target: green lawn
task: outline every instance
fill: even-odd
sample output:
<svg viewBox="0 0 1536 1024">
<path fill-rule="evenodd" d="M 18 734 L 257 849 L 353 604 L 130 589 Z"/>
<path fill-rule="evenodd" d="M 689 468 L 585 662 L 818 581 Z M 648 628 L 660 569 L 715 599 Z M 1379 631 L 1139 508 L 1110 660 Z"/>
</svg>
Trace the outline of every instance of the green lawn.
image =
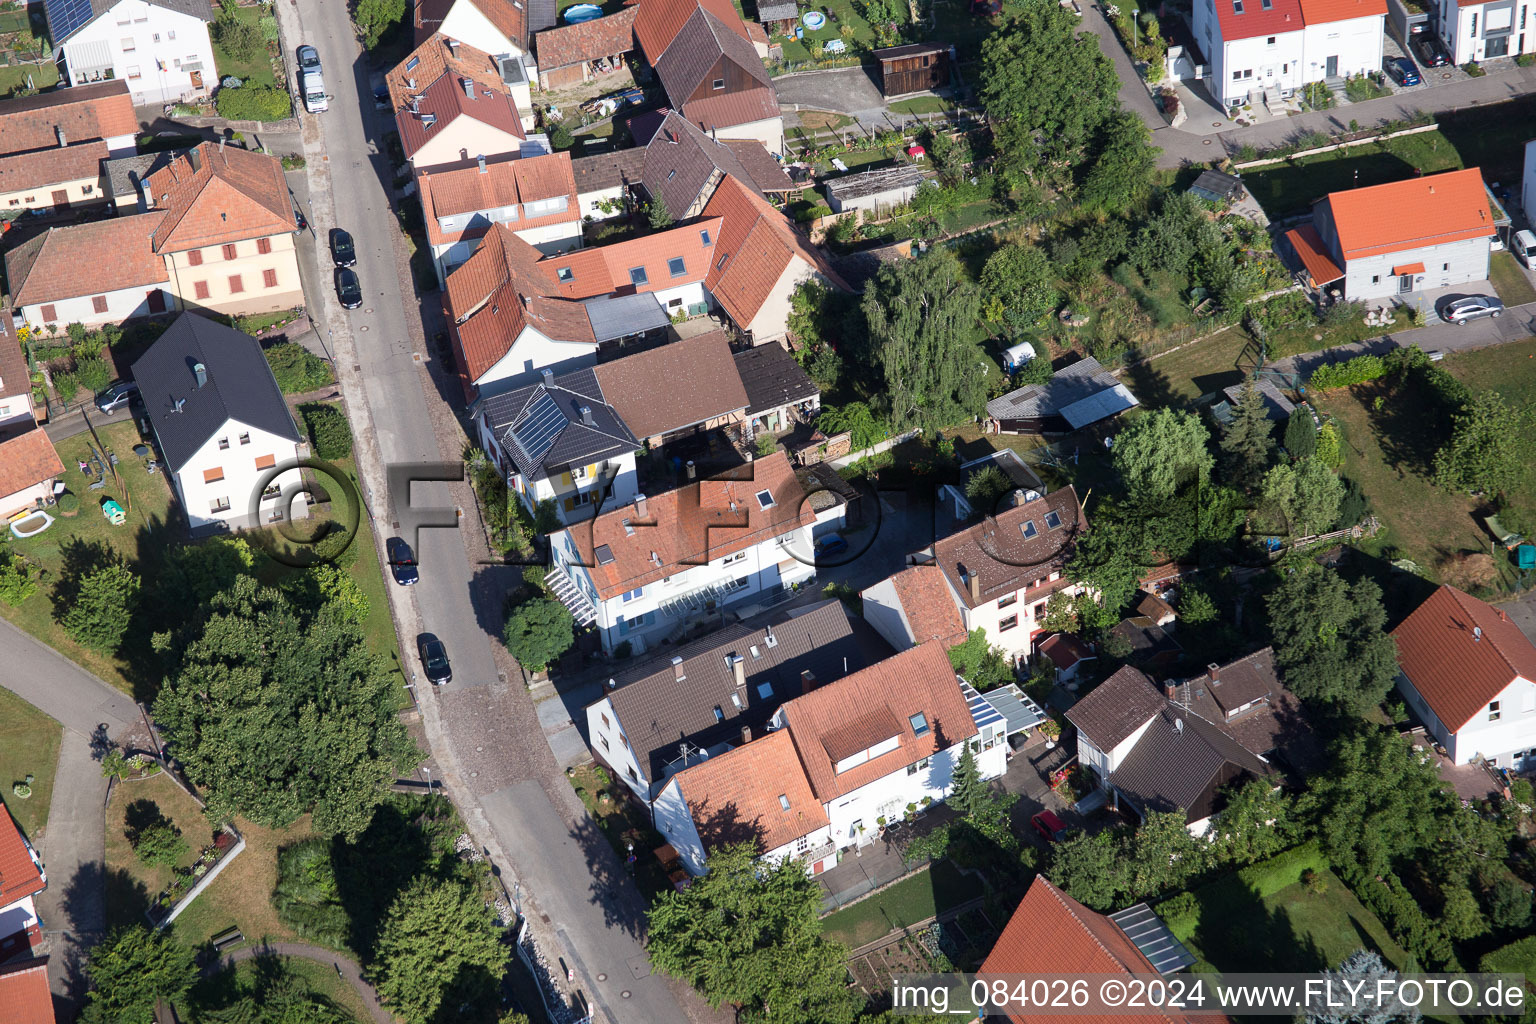
<svg viewBox="0 0 1536 1024">
<path fill-rule="evenodd" d="M 982 894 L 980 884 L 963 876 L 949 861 L 939 861 L 877 894 L 822 918 L 823 933 L 829 938 L 854 948 L 882 937 L 895 929 L 915 924 Z"/>
<path fill-rule="evenodd" d="M 246 841 L 246 848 L 177 919 L 172 926 L 178 939 L 190 945 L 197 945 L 232 927 L 238 927 L 245 939 L 244 945 L 257 945 L 265 941 L 301 941 L 300 937 L 279 920 L 271 900 L 271 894 L 277 882 L 277 851 L 312 835 L 311 817 L 306 814 L 285 829 L 267 829 L 241 819 L 235 824 Z"/>
<path fill-rule="evenodd" d="M 247 84 L 258 84 L 277 87 L 286 91 L 286 85 L 275 77 L 272 66 L 272 55 L 276 52 L 275 43 L 260 51 L 254 59 L 249 61 L 237 60 L 215 41 L 213 47 L 219 79 L 229 76 L 239 77 Z M 259 27 L 263 12 L 269 8 L 258 6 L 244 6 L 237 8 L 239 18 Z"/>
<path fill-rule="evenodd" d="M 955 109 L 956 105 L 953 101 L 943 97 L 935 96 L 921 96 L 902 100 L 889 104 L 889 109 L 894 112 L 910 114 L 930 114 Z"/>
<path fill-rule="evenodd" d="M 136 856 L 127 836 L 130 818 L 140 818 L 149 804 L 181 830 L 188 848 L 175 866 L 182 868 L 190 867 L 197 859 L 199 852 L 212 841 L 212 829 L 198 804 L 164 773 L 160 772 L 145 779 L 119 783 L 114 789 L 106 810 L 105 859 L 107 874 L 107 919 L 109 927 L 125 926 L 143 922 L 145 913 L 154 899 L 174 879 L 171 869 L 162 865 L 147 865 Z"/>
<path fill-rule="evenodd" d="M 1426 174 L 1461 168 L 1465 164 L 1456 147 L 1441 131 L 1431 131 L 1331 152 L 1243 172 L 1244 184 L 1272 219 L 1305 212 L 1312 202 L 1331 192 L 1391 182 L 1413 177 L 1418 170 Z"/>
<path fill-rule="evenodd" d="M 1490 259 L 1490 278 L 1497 293 L 1507 306 L 1520 305 L 1536 301 L 1536 288 L 1532 287 L 1529 279 L 1512 254 L 1506 251 L 1492 253 Z"/>
<path fill-rule="evenodd" d="M 30 75 L 33 87 L 39 90 L 47 89 L 57 84 L 59 79 L 57 65 L 52 61 L 45 61 L 39 64 L 22 63 L 0 67 L 0 96 L 7 96 L 16 89 L 25 87 Z"/>
<path fill-rule="evenodd" d="M 0 798 L 27 837 L 35 844 L 40 838 L 47 821 L 63 728 L 58 723 L 7 690 L 0 689 Z M 14 782 L 24 782 L 28 775 L 33 776 L 31 797 L 23 800 L 12 793 Z"/>
<path fill-rule="evenodd" d="M 342 979 L 332 966 L 296 957 L 282 957 L 283 965 L 289 976 L 310 994 L 322 997 L 345 1014 L 344 1019 L 353 1022 L 366 1022 L 372 1019 L 367 1007 L 352 986 Z M 236 965 L 233 969 L 201 979 L 191 992 L 189 1002 L 195 1005 L 224 1005 L 223 997 L 237 986 L 248 987 L 254 981 L 258 965 L 249 959 Z M 187 1020 L 188 1008 L 184 1002 L 182 1009 L 182 1018 Z"/>
<path fill-rule="evenodd" d="M 1235 327 L 1162 356 L 1128 366 L 1124 378 L 1143 405 L 1153 406 L 1164 405 L 1188 406 L 1201 396 L 1241 382 L 1252 367 L 1254 356 L 1248 337 Z"/>
</svg>

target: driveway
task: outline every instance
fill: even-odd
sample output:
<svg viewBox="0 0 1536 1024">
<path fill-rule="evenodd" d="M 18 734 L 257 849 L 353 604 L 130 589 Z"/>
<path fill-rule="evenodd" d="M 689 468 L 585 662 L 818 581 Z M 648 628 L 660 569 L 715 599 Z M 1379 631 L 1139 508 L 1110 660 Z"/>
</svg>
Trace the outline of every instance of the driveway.
<svg viewBox="0 0 1536 1024">
<path fill-rule="evenodd" d="M 1479 320 L 1463 325 L 1436 323 L 1421 328 L 1405 330 L 1367 341 L 1286 358 L 1272 364 L 1273 368 L 1289 373 L 1308 375 L 1322 365 L 1340 362 L 1361 354 L 1379 354 L 1395 349 L 1417 345 L 1425 351 L 1467 351 L 1522 340 L 1532 336 L 1533 319 L 1536 315 L 1536 303 L 1508 308 L 1502 317 Z M 1476 294 L 1479 290 L 1478 284 L 1471 284 L 1455 291 Z"/>
<path fill-rule="evenodd" d="M 783 76 L 773 81 L 781 106 L 794 110 L 805 109 L 829 111 L 854 115 L 863 121 L 876 121 L 883 117 L 885 110 L 884 97 L 867 72 L 860 67 L 808 72 Z"/>
</svg>

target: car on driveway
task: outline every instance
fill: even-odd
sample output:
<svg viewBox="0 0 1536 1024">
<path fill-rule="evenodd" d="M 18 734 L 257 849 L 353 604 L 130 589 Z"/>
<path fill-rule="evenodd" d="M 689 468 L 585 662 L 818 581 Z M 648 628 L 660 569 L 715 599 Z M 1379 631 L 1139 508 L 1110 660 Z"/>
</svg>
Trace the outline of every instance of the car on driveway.
<svg viewBox="0 0 1536 1024">
<path fill-rule="evenodd" d="M 1388 57 L 1384 59 L 1384 68 L 1397 83 L 1403 86 L 1415 86 L 1421 84 L 1421 79 L 1412 60 L 1406 57 Z"/>
<path fill-rule="evenodd" d="M 131 382 L 116 382 L 97 396 L 95 403 L 99 411 L 104 414 L 109 414 L 121 408 L 125 408 L 139 391 L 138 384 Z"/>
<path fill-rule="evenodd" d="M 816 540 L 814 546 L 815 557 L 819 558 L 835 556 L 848 550 L 848 543 L 843 537 L 837 534 L 828 534 Z"/>
<path fill-rule="evenodd" d="M 451 668 L 444 644 L 434 634 L 423 634 L 419 639 L 419 651 L 426 678 L 434 685 L 444 685 L 450 682 L 452 677 Z"/>
<path fill-rule="evenodd" d="M 1056 843 L 1066 836 L 1068 828 L 1052 810 L 1045 810 L 1032 815 L 1031 822 L 1036 831 L 1049 843 Z"/>
<path fill-rule="evenodd" d="M 1495 296 L 1483 295 L 1474 295 L 1460 298 L 1446 303 L 1440 308 L 1440 316 L 1445 322 L 1463 325 L 1473 320 L 1484 318 L 1496 318 L 1502 315 L 1504 308 L 1502 301 Z"/>
<path fill-rule="evenodd" d="M 1412 35 L 1409 47 L 1413 57 L 1417 60 L 1419 65 L 1425 68 L 1435 68 L 1447 66 L 1450 62 L 1443 48 L 1436 38 L 1427 33 Z"/>
<path fill-rule="evenodd" d="M 411 547 L 402 537 L 390 537 L 386 543 L 386 553 L 392 574 L 397 584 L 407 586 L 417 583 L 419 579 L 419 569 Z"/>
<path fill-rule="evenodd" d="M 348 309 L 356 309 L 362 305 L 362 295 L 358 276 L 351 268 L 339 267 L 335 269 L 335 286 L 338 298 L 343 308 Z"/>
<path fill-rule="evenodd" d="M 356 262 L 355 243 L 348 232 L 339 228 L 332 228 L 329 234 L 329 243 L 334 265 L 338 267 L 353 267 Z"/>
</svg>

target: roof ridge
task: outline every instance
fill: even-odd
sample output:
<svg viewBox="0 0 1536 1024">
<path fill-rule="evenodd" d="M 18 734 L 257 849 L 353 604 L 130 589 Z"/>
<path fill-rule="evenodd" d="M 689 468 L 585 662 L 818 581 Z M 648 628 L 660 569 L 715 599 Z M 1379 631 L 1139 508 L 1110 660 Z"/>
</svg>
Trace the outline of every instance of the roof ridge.
<svg viewBox="0 0 1536 1024">
<path fill-rule="evenodd" d="M 1037 876 L 1045 885 L 1046 891 L 1054 897 L 1062 908 L 1082 929 L 1099 949 L 1112 961 L 1118 964 L 1130 973 L 1128 966 L 1123 963 L 1117 955 L 1108 948 L 1089 924 L 1081 918 L 1072 905 L 1078 901 L 1070 900 L 1045 874 Z"/>
<path fill-rule="evenodd" d="M 1477 616 L 1476 610 L 1467 606 L 1460 598 L 1465 597 L 1482 605 L 1492 611 L 1498 612 L 1492 606 L 1475 598 L 1453 586 L 1446 584 L 1445 586 L 1450 592 L 1454 601 L 1474 622 L 1478 629 L 1482 629 L 1481 625 L 1476 622 Z M 1486 637 L 1490 642 L 1490 646 L 1499 659 L 1511 673 L 1511 679 L 1521 675 L 1520 670 L 1512 663 L 1499 644 L 1490 637 Z M 1511 620 L 1503 619 L 1503 623 Z"/>
</svg>

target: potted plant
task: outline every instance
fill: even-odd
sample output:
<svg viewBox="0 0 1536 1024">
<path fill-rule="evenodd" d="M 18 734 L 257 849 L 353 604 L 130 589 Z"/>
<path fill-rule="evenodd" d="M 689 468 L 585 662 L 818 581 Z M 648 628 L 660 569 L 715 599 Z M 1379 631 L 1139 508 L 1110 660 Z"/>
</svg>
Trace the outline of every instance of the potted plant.
<svg viewBox="0 0 1536 1024">
<path fill-rule="evenodd" d="M 1049 719 L 1040 725 L 1040 732 L 1047 738 L 1046 749 L 1054 749 L 1061 734 L 1061 725 L 1053 719 Z"/>
<path fill-rule="evenodd" d="M 887 819 L 884 815 L 877 817 L 877 826 L 882 833 L 887 827 Z"/>
</svg>

